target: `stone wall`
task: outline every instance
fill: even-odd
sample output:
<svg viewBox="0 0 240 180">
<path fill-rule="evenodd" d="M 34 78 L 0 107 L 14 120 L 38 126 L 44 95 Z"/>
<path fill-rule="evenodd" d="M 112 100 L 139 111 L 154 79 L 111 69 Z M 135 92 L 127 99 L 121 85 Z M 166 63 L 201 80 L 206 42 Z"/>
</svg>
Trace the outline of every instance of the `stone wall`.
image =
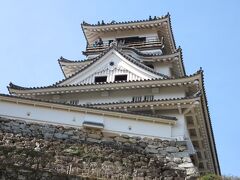
<svg viewBox="0 0 240 180">
<path fill-rule="evenodd" d="M 97 130 L 89 129 L 80 129 L 46 124 L 28 123 L 23 121 L 0 118 L 0 179 L 70 179 L 134 179 L 138 180 L 151 179 L 162 179 L 166 180 L 179 179 L 197 179 L 198 173 L 191 160 L 188 154 L 185 142 L 181 141 L 168 141 L 159 139 L 141 138 L 102 132 Z"/>
</svg>

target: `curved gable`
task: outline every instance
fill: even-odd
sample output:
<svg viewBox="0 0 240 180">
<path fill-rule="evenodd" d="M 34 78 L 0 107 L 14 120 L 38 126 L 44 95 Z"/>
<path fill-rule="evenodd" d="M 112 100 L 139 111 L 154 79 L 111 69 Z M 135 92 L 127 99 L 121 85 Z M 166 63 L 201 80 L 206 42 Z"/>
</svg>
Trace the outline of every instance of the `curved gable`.
<svg viewBox="0 0 240 180">
<path fill-rule="evenodd" d="M 123 55 L 113 48 L 111 50 L 106 53 L 106 54 L 86 68 L 73 76 L 59 84 L 60 85 L 76 84 L 87 83 L 94 83 L 95 79 L 95 77 L 100 76 L 107 76 L 106 81 L 107 82 L 112 82 L 116 79 L 114 77 L 117 75 L 127 75 L 127 81 L 130 80 L 141 80 L 150 79 L 161 78 L 162 76 L 158 74 L 151 72 L 150 71 L 139 66 L 137 64 L 130 61 Z"/>
</svg>

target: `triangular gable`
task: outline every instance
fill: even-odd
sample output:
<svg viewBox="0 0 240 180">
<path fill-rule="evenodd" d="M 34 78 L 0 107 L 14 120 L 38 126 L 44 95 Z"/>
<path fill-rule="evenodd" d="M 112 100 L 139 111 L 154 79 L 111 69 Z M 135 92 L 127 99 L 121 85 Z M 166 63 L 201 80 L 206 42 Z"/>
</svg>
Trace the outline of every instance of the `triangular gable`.
<svg viewBox="0 0 240 180">
<path fill-rule="evenodd" d="M 62 57 L 60 57 L 60 60 L 59 58 L 58 62 L 63 73 L 66 79 L 67 78 L 71 76 L 77 72 L 81 69 L 85 67 L 91 63 L 93 61 L 88 59 L 87 60 L 83 60 L 79 61 L 80 60 L 75 61 L 71 60 L 68 60 Z"/>
<path fill-rule="evenodd" d="M 165 76 L 155 72 L 143 64 L 124 55 L 121 52 L 114 48 L 111 48 L 111 49 L 98 59 L 94 61 L 86 67 L 87 68 L 82 69 L 71 77 L 64 80 L 57 85 L 61 85 L 79 84 L 84 83 L 94 83 L 96 75 L 97 76 L 107 76 L 107 82 L 113 82 L 114 80 L 114 76 L 117 75 L 127 75 L 127 81 L 132 80 L 142 80 L 149 79 L 162 78 Z"/>
</svg>

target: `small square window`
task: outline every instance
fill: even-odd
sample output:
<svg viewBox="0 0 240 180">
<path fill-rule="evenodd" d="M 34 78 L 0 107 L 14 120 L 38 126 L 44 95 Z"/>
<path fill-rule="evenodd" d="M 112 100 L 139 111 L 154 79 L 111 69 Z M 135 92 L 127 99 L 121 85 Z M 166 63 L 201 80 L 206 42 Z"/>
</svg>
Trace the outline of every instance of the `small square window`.
<svg viewBox="0 0 240 180">
<path fill-rule="evenodd" d="M 98 82 L 106 82 L 107 80 L 107 76 L 98 76 L 96 77 L 95 78 L 95 83 Z"/>
<path fill-rule="evenodd" d="M 126 81 L 127 79 L 127 75 L 115 75 L 115 81 Z"/>
</svg>

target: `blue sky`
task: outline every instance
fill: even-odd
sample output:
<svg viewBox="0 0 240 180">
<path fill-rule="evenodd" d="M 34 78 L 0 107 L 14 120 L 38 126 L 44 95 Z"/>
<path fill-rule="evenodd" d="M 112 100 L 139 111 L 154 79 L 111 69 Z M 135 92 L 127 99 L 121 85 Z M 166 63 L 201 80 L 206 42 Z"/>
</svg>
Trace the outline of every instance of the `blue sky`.
<svg viewBox="0 0 240 180">
<path fill-rule="evenodd" d="M 62 73 L 57 61 L 60 56 L 70 59 L 85 59 L 81 52 L 86 48 L 86 43 L 80 25 L 83 20 L 90 23 L 97 23 L 97 21 L 102 20 L 109 22 L 113 20 L 117 21 L 136 20 L 147 19 L 149 15 L 156 16 L 166 15 L 170 11 L 172 22 L 173 30 L 177 46 L 181 46 L 183 50 L 183 57 L 187 74 L 192 74 L 202 67 L 205 75 L 205 84 L 216 142 L 222 173 L 228 175 L 236 175 L 240 176 L 239 154 L 240 144 L 240 120 L 238 115 L 240 94 L 239 70 L 240 60 L 239 56 L 240 28 L 240 0 L 199 0 L 195 1 L 191 0 L 181 0 L 177 1 L 171 0 L 96 0 L 50 0 L 33 1 L 27 0 L 8 0 L 0 2 L 0 93 L 8 93 L 6 86 L 11 82 L 24 86 L 40 86 L 49 85 L 63 78 Z"/>
</svg>

